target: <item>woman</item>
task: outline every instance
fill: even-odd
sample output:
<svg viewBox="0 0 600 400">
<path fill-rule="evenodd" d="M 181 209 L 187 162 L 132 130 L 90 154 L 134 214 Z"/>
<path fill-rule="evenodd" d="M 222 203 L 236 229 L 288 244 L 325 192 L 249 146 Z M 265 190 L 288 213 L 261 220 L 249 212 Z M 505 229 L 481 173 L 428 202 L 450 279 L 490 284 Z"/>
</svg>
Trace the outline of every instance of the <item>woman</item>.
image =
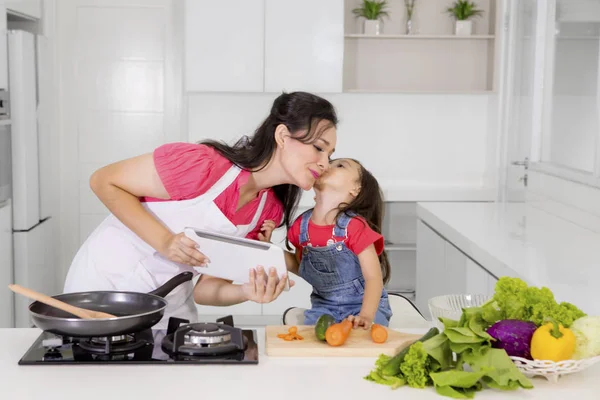
<svg viewBox="0 0 600 400">
<path fill-rule="evenodd" d="M 302 191 L 310 190 L 318 177 L 329 167 L 329 159 L 335 148 L 337 119 L 335 109 L 328 101 L 309 93 L 295 92 L 282 95 L 275 99 L 269 115 L 250 138 L 244 137 L 233 146 L 210 140 L 201 144 L 173 143 L 161 146 L 153 152 L 105 166 L 94 173 L 90 180 L 90 186 L 111 213 L 89 237 L 76 255 L 67 275 L 64 292 L 96 290 L 122 290 L 149 292 L 179 273 L 200 266 L 210 261 L 196 248 L 196 243 L 184 235 L 183 229 L 188 226 L 254 239 L 269 240 L 271 231 L 263 221 L 279 221 L 288 228 Z M 248 284 L 240 285 L 218 278 L 201 275 L 194 288 L 191 282 L 181 285 L 167 296 L 169 304 L 158 327 L 164 327 L 171 316 L 197 321 L 195 302 L 204 305 L 228 306 L 249 300 L 264 303 L 274 300 L 284 288 L 288 276 L 279 280 L 273 268 L 268 275 L 259 266 Z"/>
</svg>

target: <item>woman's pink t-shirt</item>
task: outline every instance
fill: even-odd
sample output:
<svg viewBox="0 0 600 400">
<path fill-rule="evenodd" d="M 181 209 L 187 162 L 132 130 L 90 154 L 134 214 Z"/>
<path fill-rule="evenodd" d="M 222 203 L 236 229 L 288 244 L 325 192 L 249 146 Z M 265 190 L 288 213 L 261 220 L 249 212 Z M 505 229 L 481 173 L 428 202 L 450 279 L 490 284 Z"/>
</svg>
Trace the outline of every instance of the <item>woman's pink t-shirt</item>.
<svg viewBox="0 0 600 400">
<path fill-rule="evenodd" d="M 205 145 L 186 143 L 169 143 L 155 149 L 153 156 L 156 169 L 171 201 L 193 199 L 205 193 L 223 176 L 233 164 L 213 148 Z M 273 220 L 277 225 L 281 222 L 284 210 L 281 202 L 271 188 L 262 190 L 257 197 L 236 211 L 239 198 L 239 190 L 249 179 L 250 171 L 242 170 L 234 182 L 219 195 L 214 201 L 216 205 L 234 225 L 246 225 L 251 222 L 257 210 L 263 193 L 267 190 L 267 200 L 256 227 L 245 237 L 257 240 L 263 220 Z M 148 202 L 168 200 L 145 197 L 140 200 Z"/>
</svg>

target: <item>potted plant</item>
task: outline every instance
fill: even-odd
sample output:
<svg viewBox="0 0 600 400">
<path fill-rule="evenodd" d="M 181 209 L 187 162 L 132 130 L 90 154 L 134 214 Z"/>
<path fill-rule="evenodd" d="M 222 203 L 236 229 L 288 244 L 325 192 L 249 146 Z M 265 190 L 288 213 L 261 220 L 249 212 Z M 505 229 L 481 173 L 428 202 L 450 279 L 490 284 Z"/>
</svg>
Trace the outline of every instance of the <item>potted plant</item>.
<svg viewBox="0 0 600 400">
<path fill-rule="evenodd" d="M 455 28 L 455 34 L 458 36 L 468 36 L 472 34 L 472 22 L 470 18 L 481 16 L 483 12 L 482 10 L 475 8 L 477 7 L 474 2 L 466 0 L 456 0 L 451 7 L 447 9 L 447 12 L 456 19 Z"/>
<path fill-rule="evenodd" d="M 387 5 L 387 0 L 378 1 L 372 0 L 363 0 L 362 6 L 352 10 L 356 18 L 362 17 L 365 18 L 364 23 L 364 34 L 371 35 L 378 35 L 381 33 L 380 20 L 384 17 L 388 17 L 388 12 L 386 11 Z"/>
</svg>

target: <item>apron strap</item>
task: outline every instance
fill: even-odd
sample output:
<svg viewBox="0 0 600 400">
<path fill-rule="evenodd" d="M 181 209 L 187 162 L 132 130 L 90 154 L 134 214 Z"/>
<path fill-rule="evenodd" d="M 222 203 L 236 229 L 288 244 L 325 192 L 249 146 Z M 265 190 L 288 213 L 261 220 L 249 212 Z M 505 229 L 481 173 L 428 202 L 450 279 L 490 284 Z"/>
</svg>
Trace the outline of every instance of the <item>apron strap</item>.
<svg viewBox="0 0 600 400">
<path fill-rule="evenodd" d="M 230 186 L 240 173 L 242 169 L 235 165 L 232 165 L 230 169 L 203 195 L 204 198 L 208 198 L 212 201 L 222 193 L 226 189 Z"/>
<path fill-rule="evenodd" d="M 266 191 L 262 194 L 260 202 L 252 221 L 251 222 L 248 227 L 249 227 L 249 232 L 251 232 L 256 226 L 262 214 L 262 212 L 266 203 L 268 191 Z"/>
</svg>

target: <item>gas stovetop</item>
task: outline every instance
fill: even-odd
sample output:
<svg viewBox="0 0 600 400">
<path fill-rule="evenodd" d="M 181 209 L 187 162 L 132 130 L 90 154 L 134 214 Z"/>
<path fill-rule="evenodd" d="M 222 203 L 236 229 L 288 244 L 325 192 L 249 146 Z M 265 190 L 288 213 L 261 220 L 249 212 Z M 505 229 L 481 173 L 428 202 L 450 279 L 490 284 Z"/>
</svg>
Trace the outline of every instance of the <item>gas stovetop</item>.
<svg viewBox="0 0 600 400">
<path fill-rule="evenodd" d="M 117 336 L 95 338 L 67 337 L 44 331 L 19 361 L 19 365 L 95 364 L 258 364 L 258 350 L 256 334 L 254 330 L 235 328 L 233 324 L 233 318 L 229 316 L 217 320 L 215 323 L 189 323 L 189 321 L 172 317 L 169 321 L 168 329 L 150 329 L 140 332 Z"/>
</svg>

